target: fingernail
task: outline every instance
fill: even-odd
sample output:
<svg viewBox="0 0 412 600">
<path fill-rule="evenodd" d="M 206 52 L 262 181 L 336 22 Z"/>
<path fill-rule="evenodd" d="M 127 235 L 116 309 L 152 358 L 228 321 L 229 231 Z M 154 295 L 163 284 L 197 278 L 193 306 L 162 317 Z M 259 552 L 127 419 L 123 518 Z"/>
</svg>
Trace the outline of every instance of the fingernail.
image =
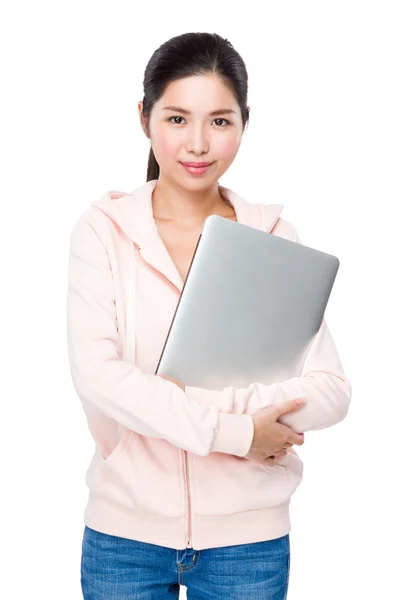
<svg viewBox="0 0 412 600">
<path fill-rule="evenodd" d="M 304 400 L 302 399 L 299 399 L 295 400 L 295 401 L 298 406 L 302 406 L 304 404 Z"/>
</svg>

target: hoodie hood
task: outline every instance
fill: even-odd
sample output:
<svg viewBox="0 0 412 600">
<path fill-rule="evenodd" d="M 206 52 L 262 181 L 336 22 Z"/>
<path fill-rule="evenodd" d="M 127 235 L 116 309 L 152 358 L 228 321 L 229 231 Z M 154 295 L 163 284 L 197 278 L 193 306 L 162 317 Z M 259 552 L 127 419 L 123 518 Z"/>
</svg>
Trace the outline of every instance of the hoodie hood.
<svg viewBox="0 0 412 600">
<path fill-rule="evenodd" d="M 99 209 L 112 219 L 125 233 L 128 237 L 141 248 L 156 235 L 157 229 L 153 216 L 152 205 L 152 194 L 158 180 L 154 179 L 147 182 L 129 194 L 121 191 L 108 191 L 99 199 L 94 201 L 92 205 Z M 236 213 L 238 222 L 268 232 L 273 228 L 283 208 L 283 204 L 252 204 L 227 187 L 219 186 L 223 196 L 231 203 Z"/>
</svg>

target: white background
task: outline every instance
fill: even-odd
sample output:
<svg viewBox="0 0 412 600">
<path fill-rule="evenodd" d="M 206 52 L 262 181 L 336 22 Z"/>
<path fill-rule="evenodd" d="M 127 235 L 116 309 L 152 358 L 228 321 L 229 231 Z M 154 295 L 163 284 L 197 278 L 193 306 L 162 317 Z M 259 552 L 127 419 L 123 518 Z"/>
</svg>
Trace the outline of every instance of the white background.
<svg viewBox="0 0 412 600">
<path fill-rule="evenodd" d="M 412 57 L 410 3 L 397 1 L 225 2 L 154 2 L 10 2 L 1 9 L 1 188 L 2 334 L 1 536 L 3 552 L 0 595 L 9 600 L 38 597 L 44 600 L 80 600 L 80 555 L 87 490 L 84 478 L 94 447 L 69 374 L 66 343 L 66 276 L 69 236 L 75 221 L 91 202 L 110 189 L 131 191 L 145 182 L 149 144 L 138 122 L 137 102 L 142 99 L 143 70 L 155 49 L 172 36 L 191 31 L 210 31 L 228 38 L 245 60 L 249 75 L 250 123 L 234 163 L 220 181 L 252 202 L 283 203 L 283 217 L 295 224 L 303 243 L 337 255 L 342 262 L 326 315 L 345 370 L 353 385 L 352 403 L 346 420 L 331 428 L 305 434 L 305 445 L 298 450 L 305 464 L 304 480 L 291 501 L 291 567 L 288 600 L 386 599 L 411 597 L 411 444 L 411 222 L 412 97 L 411 88 Z"/>
</svg>

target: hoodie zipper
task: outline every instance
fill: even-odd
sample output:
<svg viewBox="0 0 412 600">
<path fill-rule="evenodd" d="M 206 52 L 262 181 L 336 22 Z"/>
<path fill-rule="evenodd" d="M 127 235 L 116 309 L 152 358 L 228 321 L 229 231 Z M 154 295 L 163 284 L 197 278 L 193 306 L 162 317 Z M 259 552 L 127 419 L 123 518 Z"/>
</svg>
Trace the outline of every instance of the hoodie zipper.
<svg viewBox="0 0 412 600">
<path fill-rule="evenodd" d="M 184 468 L 185 475 L 186 491 L 187 505 L 188 509 L 187 512 L 188 516 L 187 539 L 187 543 L 186 548 L 192 548 L 191 535 L 191 501 L 190 484 L 188 464 L 188 456 L 186 450 L 182 450 L 184 459 L 185 469 Z"/>
<path fill-rule="evenodd" d="M 184 470 L 185 490 L 186 496 L 187 516 L 188 514 L 187 523 L 187 533 L 186 537 L 187 543 L 186 548 L 192 548 L 191 535 L 191 524 L 192 520 L 191 515 L 191 496 L 190 483 L 188 463 L 188 455 L 186 450 L 180 449 L 183 457 L 184 466 Z M 179 288 L 168 278 L 164 274 L 143 258 L 141 253 L 140 248 L 137 244 L 139 255 L 143 261 L 163 278 L 167 280 L 180 294 L 181 292 Z"/>
</svg>

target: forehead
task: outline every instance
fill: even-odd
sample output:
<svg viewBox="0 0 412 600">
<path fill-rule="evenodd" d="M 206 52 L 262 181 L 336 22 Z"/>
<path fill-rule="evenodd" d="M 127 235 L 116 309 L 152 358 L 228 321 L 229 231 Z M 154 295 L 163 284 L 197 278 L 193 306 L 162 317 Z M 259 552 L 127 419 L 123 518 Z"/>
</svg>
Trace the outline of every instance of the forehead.
<svg viewBox="0 0 412 600">
<path fill-rule="evenodd" d="M 156 103 L 158 111 L 165 114 L 170 113 L 170 111 L 163 111 L 163 108 L 170 105 L 178 106 L 196 114 L 208 113 L 214 110 L 223 109 L 231 109 L 241 114 L 233 92 L 225 85 L 219 77 L 212 75 L 197 75 L 180 79 L 169 83 L 161 99 Z"/>
</svg>

